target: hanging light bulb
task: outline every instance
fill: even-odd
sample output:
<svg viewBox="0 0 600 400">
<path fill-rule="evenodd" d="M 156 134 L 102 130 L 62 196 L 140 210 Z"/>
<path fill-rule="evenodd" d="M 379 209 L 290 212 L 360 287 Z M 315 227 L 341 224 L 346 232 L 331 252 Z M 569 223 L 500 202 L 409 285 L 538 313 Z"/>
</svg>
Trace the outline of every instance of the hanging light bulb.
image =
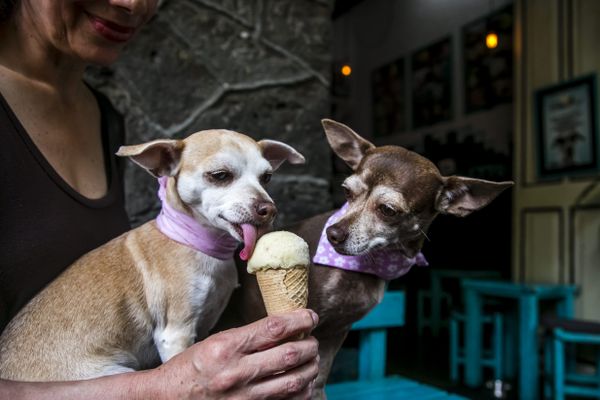
<svg viewBox="0 0 600 400">
<path fill-rule="evenodd" d="M 344 64 L 341 68 L 341 70 L 340 70 L 343 76 L 350 76 L 352 72 L 352 68 L 348 64 Z"/>
<path fill-rule="evenodd" d="M 489 16 L 485 18 L 487 19 L 487 21 L 486 26 L 487 24 L 488 31 L 485 38 L 486 47 L 489 49 L 495 49 L 498 45 L 498 35 L 492 29 L 491 30 L 489 25 L 491 24 L 490 18 L 492 18 Z M 490 0 L 490 15 L 494 12 L 494 0 Z"/>
<path fill-rule="evenodd" d="M 495 32 L 491 31 L 490 30 L 487 34 L 485 39 L 487 48 L 492 49 L 496 48 L 498 45 L 498 36 Z"/>
</svg>

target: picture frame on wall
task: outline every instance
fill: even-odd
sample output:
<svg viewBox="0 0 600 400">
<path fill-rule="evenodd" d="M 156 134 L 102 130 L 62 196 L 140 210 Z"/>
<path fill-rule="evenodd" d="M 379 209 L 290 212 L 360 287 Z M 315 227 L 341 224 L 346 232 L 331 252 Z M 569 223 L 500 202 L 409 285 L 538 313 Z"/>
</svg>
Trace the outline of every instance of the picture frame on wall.
<svg viewBox="0 0 600 400">
<path fill-rule="evenodd" d="M 452 47 L 451 36 L 447 37 L 413 53 L 411 59 L 412 89 L 412 128 L 419 128 L 432 125 L 441 122 L 451 120 L 452 116 Z"/>
<path fill-rule="evenodd" d="M 556 179 L 594 174 L 600 171 L 599 156 L 599 144 L 596 109 L 596 75 L 588 75 L 536 91 L 534 95 L 535 119 L 537 135 L 537 159 L 538 179 L 543 180 Z"/>
<path fill-rule="evenodd" d="M 405 75 L 404 58 L 399 58 L 374 70 L 371 75 L 372 101 L 373 137 L 383 137 L 398 133 L 406 130 Z"/>
</svg>

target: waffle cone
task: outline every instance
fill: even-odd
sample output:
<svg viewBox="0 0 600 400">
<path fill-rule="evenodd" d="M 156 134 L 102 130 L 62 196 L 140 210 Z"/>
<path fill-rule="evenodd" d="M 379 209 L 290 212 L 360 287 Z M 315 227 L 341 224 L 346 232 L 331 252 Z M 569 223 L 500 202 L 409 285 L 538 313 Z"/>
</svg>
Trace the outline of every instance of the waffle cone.
<svg viewBox="0 0 600 400">
<path fill-rule="evenodd" d="M 268 316 L 287 312 L 307 306 L 308 292 L 308 268 L 304 266 L 284 269 L 270 269 L 260 270 L 256 272 L 257 279 Z"/>
</svg>

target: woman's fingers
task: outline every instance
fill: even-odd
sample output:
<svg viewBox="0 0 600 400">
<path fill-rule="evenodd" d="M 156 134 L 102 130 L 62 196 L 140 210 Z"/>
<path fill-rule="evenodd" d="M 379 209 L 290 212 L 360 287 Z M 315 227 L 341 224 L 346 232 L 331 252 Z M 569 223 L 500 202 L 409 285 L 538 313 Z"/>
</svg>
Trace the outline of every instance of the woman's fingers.
<svg viewBox="0 0 600 400">
<path fill-rule="evenodd" d="M 259 399 L 300 399 L 309 398 L 311 391 L 310 385 L 318 374 L 318 344 L 315 338 L 311 337 L 301 340 L 290 340 L 302 333 L 306 335 L 318 324 L 318 318 L 314 312 L 305 309 L 293 312 L 266 318 L 246 326 L 221 332 L 210 337 L 174 357 L 153 373 L 160 377 L 175 375 L 176 379 L 167 379 L 172 385 L 167 385 L 160 390 L 175 398 L 224 399 L 228 398 Z"/>
<path fill-rule="evenodd" d="M 248 354 L 268 349 L 288 339 L 303 333 L 310 333 L 316 326 L 318 322 L 318 315 L 311 310 L 301 309 L 289 313 L 268 317 L 246 326 L 240 329 L 241 345 L 239 350 Z"/>
<path fill-rule="evenodd" d="M 295 368 L 313 360 L 318 357 L 318 342 L 314 337 L 311 337 L 298 341 L 289 342 L 267 350 L 247 355 L 240 362 L 238 373 L 248 382 L 252 381 Z"/>
<path fill-rule="evenodd" d="M 259 381 L 249 384 L 247 396 L 251 399 L 294 399 L 309 398 L 312 391 L 312 385 L 318 374 L 318 362 L 316 359 L 295 369 L 279 374 L 277 374 Z"/>
</svg>

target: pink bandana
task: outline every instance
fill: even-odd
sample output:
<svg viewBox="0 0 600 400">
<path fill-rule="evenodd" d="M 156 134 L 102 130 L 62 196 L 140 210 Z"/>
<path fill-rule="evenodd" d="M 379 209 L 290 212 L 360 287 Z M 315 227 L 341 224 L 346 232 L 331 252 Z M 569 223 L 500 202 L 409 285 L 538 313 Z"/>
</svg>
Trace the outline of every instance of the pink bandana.
<svg viewBox="0 0 600 400">
<path fill-rule="evenodd" d="M 210 228 L 202 225 L 190 216 L 176 210 L 166 202 L 166 189 L 167 177 L 160 177 L 158 195 L 162 205 L 162 209 L 156 220 L 158 228 L 161 232 L 173 240 L 213 257 L 222 260 L 232 259 L 234 252 L 238 246 L 238 241 L 226 232 L 219 230 Z"/>
<path fill-rule="evenodd" d="M 315 256 L 314 255 L 313 262 L 319 264 L 352 271 L 373 274 L 385 280 L 390 280 L 398 278 L 407 273 L 413 265 L 422 266 L 428 266 L 426 259 L 420 251 L 414 258 L 408 258 L 398 251 L 382 249 L 360 256 L 350 256 L 342 255 L 336 252 L 328 240 L 326 234 L 326 228 L 337 222 L 347 212 L 348 204 L 346 203 L 342 208 L 335 213 L 329 218 L 321 235 Z"/>
</svg>

